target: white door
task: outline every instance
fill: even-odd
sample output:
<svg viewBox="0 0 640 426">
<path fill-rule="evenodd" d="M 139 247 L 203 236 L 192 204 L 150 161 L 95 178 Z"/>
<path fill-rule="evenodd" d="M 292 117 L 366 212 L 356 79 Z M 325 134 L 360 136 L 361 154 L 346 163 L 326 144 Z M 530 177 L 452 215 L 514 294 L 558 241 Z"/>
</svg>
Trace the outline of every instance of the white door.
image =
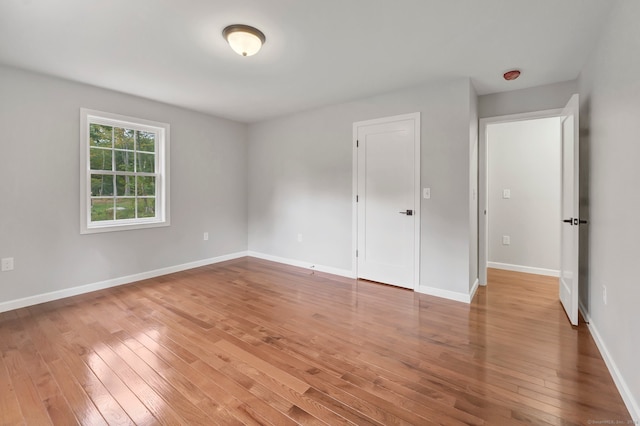
<svg viewBox="0 0 640 426">
<path fill-rule="evenodd" d="M 561 118 L 562 146 L 562 178 L 561 189 L 562 193 L 561 208 L 563 222 L 561 226 L 561 253 L 559 289 L 560 299 L 570 321 L 574 325 L 578 325 L 578 295 L 579 283 L 578 279 L 579 231 L 580 220 L 579 209 L 579 102 L 578 95 L 574 94 L 564 109 Z"/>
<path fill-rule="evenodd" d="M 357 147 L 357 277 L 411 289 L 415 287 L 418 278 L 419 228 L 419 150 L 420 146 L 419 133 L 419 113 L 357 123 L 353 124 Z"/>
</svg>

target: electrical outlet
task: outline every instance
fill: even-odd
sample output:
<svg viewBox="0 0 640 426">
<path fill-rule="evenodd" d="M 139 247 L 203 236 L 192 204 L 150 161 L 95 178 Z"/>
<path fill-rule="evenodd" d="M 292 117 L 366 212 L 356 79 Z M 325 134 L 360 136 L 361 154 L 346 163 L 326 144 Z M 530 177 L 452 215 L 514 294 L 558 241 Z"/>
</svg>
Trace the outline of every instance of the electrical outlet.
<svg viewBox="0 0 640 426">
<path fill-rule="evenodd" d="M 510 236 L 506 235 L 502 237 L 502 244 L 505 245 L 510 245 Z"/>
<path fill-rule="evenodd" d="M 14 258 L 10 257 L 8 258 L 2 258 L 1 261 L 1 272 L 10 271 L 14 269 Z"/>
<path fill-rule="evenodd" d="M 298 242 L 302 242 L 303 241 L 303 237 L 301 233 L 298 233 L 297 236 L 297 240 Z"/>
<path fill-rule="evenodd" d="M 208 232 L 204 232 L 203 235 L 203 239 L 204 241 L 208 241 L 209 239 L 209 234 Z"/>
<path fill-rule="evenodd" d="M 602 287 L 603 295 L 603 302 L 606 306 L 607 304 L 607 288 L 604 284 Z"/>
<path fill-rule="evenodd" d="M 508 199 L 512 196 L 511 195 L 510 189 L 503 189 L 503 199 Z"/>
</svg>

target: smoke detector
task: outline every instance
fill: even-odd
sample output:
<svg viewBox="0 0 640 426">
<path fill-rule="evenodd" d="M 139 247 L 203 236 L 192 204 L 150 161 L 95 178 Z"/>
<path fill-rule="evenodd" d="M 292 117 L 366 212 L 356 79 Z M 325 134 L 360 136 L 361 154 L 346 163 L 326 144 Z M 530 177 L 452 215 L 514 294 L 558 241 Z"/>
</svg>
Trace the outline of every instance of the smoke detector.
<svg viewBox="0 0 640 426">
<path fill-rule="evenodd" d="M 520 76 L 521 72 L 520 70 L 515 69 L 506 72 L 503 74 L 503 78 L 507 81 L 511 81 L 516 79 Z"/>
</svg>

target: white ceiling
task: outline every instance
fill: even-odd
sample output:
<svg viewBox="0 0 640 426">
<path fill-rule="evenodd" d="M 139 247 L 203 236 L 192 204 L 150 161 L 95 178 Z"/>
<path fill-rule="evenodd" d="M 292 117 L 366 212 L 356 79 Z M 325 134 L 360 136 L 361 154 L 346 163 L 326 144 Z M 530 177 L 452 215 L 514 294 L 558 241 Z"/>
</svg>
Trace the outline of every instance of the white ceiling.
<svg viewBox="0 0 640 426">
<path fill-rule="evenodd" d="M 251 122 L 422 83 L 469 76 L 480 95 L 575 79 L 593 46 L 613 4 L 613 0 L 121 0 L 0 0 L 0 63 L 95 85 L 245 122 Z M 244 59 L 232 51 L 220 34 L 225 25 L 244 23 L 261 29 L 268 39 L 258 55 Z M 524 72 L 518 81 L 507 83 L 501 79 L 502 73 L 516 66 Z"/>
</svg>

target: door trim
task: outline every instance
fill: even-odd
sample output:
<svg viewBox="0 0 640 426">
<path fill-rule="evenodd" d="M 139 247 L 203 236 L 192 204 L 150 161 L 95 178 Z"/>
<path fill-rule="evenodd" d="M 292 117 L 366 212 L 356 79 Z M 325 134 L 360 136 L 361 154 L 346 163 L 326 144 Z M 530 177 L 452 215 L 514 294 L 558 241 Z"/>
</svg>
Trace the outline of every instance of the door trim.
<svg viewBox="0 0 640 426">
<path fill-rule="evenodd" d="M 488 216 L 486 213 L 488 202 L 488 150 L 487 129 L 488 125 L 495 124 L 555 117 L 561 117 L 563 109 L 561 108 L 522 113 L 483 118 L 479 119 L 479 139 L 478 156 L 479 166 L 478 170 L 479 174 L 479 203 L 478 214 L 479 218 L 478 225 L 478 275 L 479 283 L 482 287 L 487 285 L 488 247 Z"/>
<path fill-rule="evenodd" d="M 356 251 L 358 246 L 358 204 L 356 200 L 358 193 L 358 153 L 357 148 L 358 129 L 359 127 L 386 123 L 403 120 L 413 120 L 414 124 L 414 201 L 415 205 L 414 238 L 415 243 L 414 250 L 414 291 L 420 286 L 420 252 L 421 240 L 420 236 L 421 208 L 421 153 L 420 155 L 421 141 L 420 125 L 421 123 L 420 112 L 411 113 L 356 122 L 353 123 L 352 144 L 352 272 L 354 277 L 358 279 L 358 264 L 356 255 Z"/>
</svg>

